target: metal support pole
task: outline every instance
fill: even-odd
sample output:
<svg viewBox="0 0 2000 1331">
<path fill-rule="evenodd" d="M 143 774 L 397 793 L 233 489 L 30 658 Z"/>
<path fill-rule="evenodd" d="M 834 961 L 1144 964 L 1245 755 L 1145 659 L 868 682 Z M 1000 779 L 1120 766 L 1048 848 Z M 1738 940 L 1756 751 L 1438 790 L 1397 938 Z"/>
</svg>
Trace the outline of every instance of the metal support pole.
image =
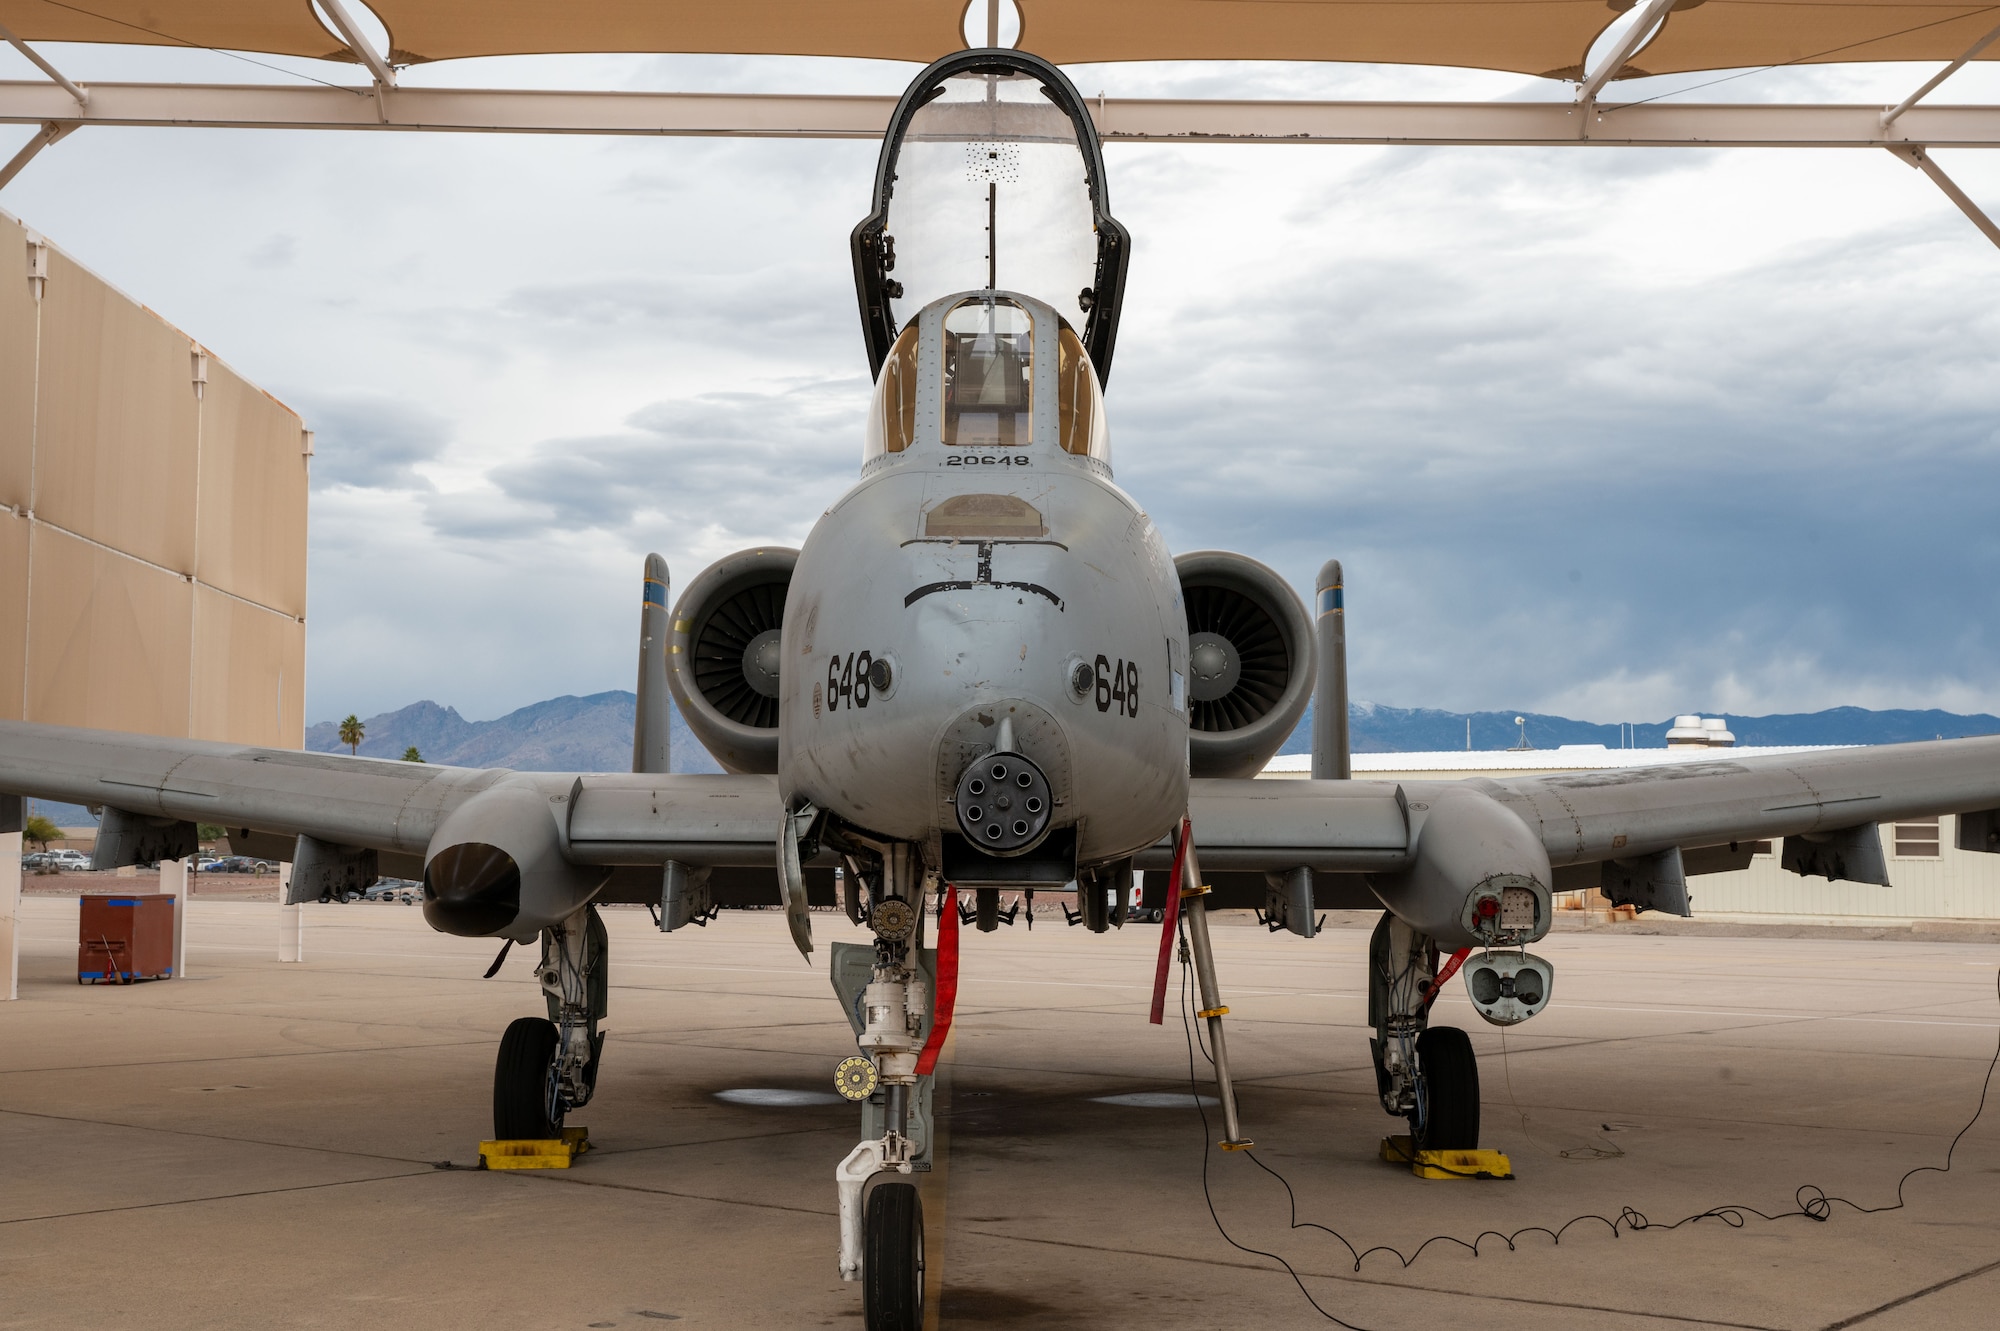
<svg viewBox="0 0 2000 1331">
<path fill-rule="evenodd" d="M 1315 779 L 1351 779 L 1348 688 L 1344 610 L 1344 582 L 1341 562 L 1331 559 L 1324 564 L 1316 581 L 1315 612 L 1318 662 L 1314 702 L 1311 775 Z"/>
<path fill-rule="evenodd" d="M 279 912 L 278 957 L 279 962 L 301 962 L 303 958 L 303 904 L 293 905 L 284 904 L 294 867 L 289 863 L 280 863 L 279 868 L 279 888 L 278 892 Z"/>
<path fill-rule="evenodd" d="M 160 892 L 173 897 L 173 931 L 171 964 L 173 977 L 177 979 L 186 977 L 186 915 L 191 878 L 189 860 L 161 860 L 160 865 Z"/>
<path fill-rule="evenodd" d="M 1883 113 L 1881 120 L 1882 126 L 1887 127 L 1967 63 L 1975 58 L 1997 39 L 2000 39 L 2000 27 L 1996 27 L 1972 46 L 1960 57 L 1952 62 L 1893 108 Z"/>
<path fill-rule="evenodd" d="M 328 17 L 334 24 L 343 42 L 366 68 L 379 86 L 394 87 L 396 82 L 396 73 L 383 54 L 377 51 L 362 35 L 358 25 L 339 0 L 319 0 Z"/>
<path fill-rule="evenodd" d="M 0 167 L 0 189 L 9 183 L 44 149 L 66 137 L 78 127 L 75 123 L 62 123 L 48 122 L 4 165 Z"/>
<path fill-rule="evenodd" d="M 1604 86 L 1621 72 L 1632 55 L 1645 40 L 1650 37 L 1676 0 L 1648 0 L 1646 7 L 1626 31 L 1598 69 L 1587 74 L 1580 84 L 1575 102 L 1587 121 L 1594 108 L 1597 96 Z"/>
<path fill-rule="evenodd" d="M 21 859 L 24 835 L 17 831 L 0 832 L 0 966 L 4 966 L 4 984 L 0 984 L 0 1002 L 18 999 L 19 943 L 19 919 L 21 892 Z"/>
<path fill-rule="evenodd" d="M 1230 1071 L 1222 1019 L 1229 1009 L 1221 1002 L 1203 899 L 1210 889 L 1200 884 L 1199 866 L 1191 843 L 1184 857 L 1183 881 L 1180 890 L 1202 1007 L 1198 1015 L 1206 1021 L 1217 1086 L 1225 1121 L 1225 1138 L 1219 1145 L 1226 1150 L 1245 1149 L 1255 1144 L 1241 1133 Z"/>
<path fill-rule="evenodd" d="M 5 40 L 65 91 L 82 107 L 89 107 L 90 93 L 72 82 L 29 45 L 4 26 L 0 24 L 0 40 Z"/>
<path fill-rule="evenodd" d="M 2000 227 L 1945 174 L 1923 147 L 1914 145 L 1899 145 L 1887 149 L 1927 175 L 1996 246 L 2000 246 Z"/>
</svg>

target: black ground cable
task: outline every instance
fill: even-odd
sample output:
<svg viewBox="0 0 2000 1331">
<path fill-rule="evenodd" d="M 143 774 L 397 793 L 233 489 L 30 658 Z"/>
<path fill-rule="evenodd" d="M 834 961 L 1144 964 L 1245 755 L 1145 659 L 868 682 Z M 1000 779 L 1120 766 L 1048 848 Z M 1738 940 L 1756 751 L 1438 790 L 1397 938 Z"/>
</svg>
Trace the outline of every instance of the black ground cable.
<svg viewBox="0 0 2000 1331">
<path fill-rule="evenodd" d="M 1312 1294 L 1295 1268 L 1280 1255 L 1244 1245 L 1229 1235 L 1216 1210 L 1209 1184 L 1209 1127 L 1197 1082 L 1194 1029 L 1191 1021 L 1188 982 L 1189 961 L 1184 931 L 1180 942 L 1181 980 L 1181 1012 L 1188 1049 L 1191 1097 L 1202 1122 L 1202 1185 L 1205 1200 L 1218 1233 L 1231 1246 L 1244 1253 L 1268 1258 L 1279 1263 L 1291 1277 L 1305 1299 L 1324 1318 L 1347 1331 L 1370 1331 L 1344 1320 L 1324 1308 Z"/>
<path fill-rule="evenodd" d="M 1555 1245 L 1575 1225 L 1593 1220 L 1606 1226 L 1615 1239 L 1625 1231 L 1659 1230 L 1665 1233 L 1703 1219 L 1718 1219 L 1733 1229 L 1745 1228 L 1751 1216 L 1768 1221 L 1803 1218 L 1823 1223 L 1831 1218 L 1835 1205 L 1845 1206 L 1860 1214 L 1880 1214 L 1905 1208 L 1907 1182 L 1920 1173 L 1950 1173 L 1958 1145 L 1983 1116 L 1996 1070 L 2000 1070 L 2000 1035 L 1996 1035 L 1995 1053 L 1982 1080 L 1981 1094 L 1971 1117 L 1952 1139 L 1941 1166 L 1920 1165 L 1905 1172 L 1898 1181 L 1895 1202 L 1869 1208 L 1844 1197 L 1830 1196 L 1815 1184 L 1803 1184 L 1795 1191 L 1796 1210 L 1771 1214 L 1747 1205 L 1724 1204 L 1668 1224 L 1656 1224 L 1635 1208 L 1623 1207 L 1615 1220 L 1594 1213 L 1576 1216 L 1554 1229 L 1532 1225 L 1510 1233 L 1487 1229 L 1469 1242 L 1452 1235 L 1432 1235 L 1407 1256 L 1389 1244 L 1359 1250 L 1338 1231 L 1320 1223 L 1298 1220 L 1296 1194 L 1286 1178 L 1247 1149 L 1241 1153 L 1282 1185 L 1290 1203 L 1289 1229 L 1315 1228 L 1337 1240 L 1353 1258 L 1353 1271 L 1359 1271 L 1365 1258 L 1379 1252 L 1390 1253 L 1407 1269 L 1435 1242 L 1463 1247 L 1478 1257 L 1483 1239 L 1497 1236 L 1514 1252 L 1521 1236 L 1537 1233 L 1548 1234 Z M 1365 1331 L 1327 1311 L 1310 1292 L 1296 1269 L 1279 1254 L 1249 1247 L 1233 1238 L 1222 1224 L 1209 1183 L 1208 1121 L 1199 1091 L 1195 1055 L 1197 1048 L 1212 1065 L 1205 1043 L 1197 1039 L 1188 987 L 1189 957 L 1184 933 L 1180 945 L 1182 1019 L 1188 1048 L 1190 1093 L 1203 1127 L 1202 1182 L 1205 1203 L 1220 1236 L 1238 1251 L 1275 1260 L 1290 1275 L 1310 1305 L 1326 1319 L 1350 1331 Z M 1464 1177 L 1479 1177 L 1475 1172 L 1446 1170 Z M 1996 997 L 2000 997 L 2000 972 L 1996 972 Z"/>
</svg>

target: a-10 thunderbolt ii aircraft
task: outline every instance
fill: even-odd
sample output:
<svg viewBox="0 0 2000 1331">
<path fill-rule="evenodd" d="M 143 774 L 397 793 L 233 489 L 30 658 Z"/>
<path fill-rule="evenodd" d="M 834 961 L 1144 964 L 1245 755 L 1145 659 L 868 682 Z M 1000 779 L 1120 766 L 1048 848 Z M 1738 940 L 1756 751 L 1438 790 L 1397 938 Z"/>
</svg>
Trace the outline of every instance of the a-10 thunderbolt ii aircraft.
<svg viewBox="0 0 2000 1331">
<path fill-rule="evenodd" d="M 1016 50 L 974 50 L 923 71 L 896 108 L 852 254 L 875 387 L 860 478 L 817 522 L 801 550 L 765 548 L 726 558 L 693 580 L 666 621 L 664 564 L 648 562 L 634 773 L 553 775 L 465 769 L 0 722 L 0 790 L 105 806 L 98 867 L 191 854 L 197 821 L 228 824 L 240 849 L 292 861 L 294 900 L 332 897 L 385 873 L 422 878 L 425 918 L 443 932 L 538 944 L 548 1015 L 517 1019 L 501 1040 L 493 1088 L 497 1137 L 544 1138 L 591 1096 L 603 1050 L 607 944 L 595 903 L 647 903 L 673 931 L 725 906 L 784 905 L 800 950 L 811 951 L 809 904 L 841 904 L 873 943 L 834 946 L 833 980 L 861 1050 L 838 1068 L 839 1085 L 863 1105 L 861 1144 L 840 1166 L 843 1275 L 861 1278 L 870 1331 L 921 1325 L 921 1216 L 911 1174 L 930 1162 L 930 1065 L 941 1029 L 939 955 L 955 956 L 960 889 L 990 930 L 1000 890 L 1074 891 L 1079 919 L 1095 932 L 1123 925 L 1133 870 L 1144 870 L 1148 904 L 1257 905 L 1280 927 L 1310 938 L 1317 907 L 1381 907 L 1370 951 L 1370 1015 L 1381 1104 L 1429 1148 L 1476 1146 L 1479 1077 L 1465 1032 L 1426 1023 L 1432 997 L 1461 959 L 1475 1009 L 1500 1024 L 1530 1018 L 1551 1000 L 1552 968 L 1523 950 L 1551 928 L 1551 889 L 1594 885 L 1638 906 L 1687 912 L 1687 876 L 1747 864 L 1751 841 L 1782 836 L 1788 869 L 1885 883 L 1878 822 L 1955 812 L 1965 849 L 2000 851 L 2000 737 L 1493 782 L 1252 781 L 1301 718 L 1326 655 L 1298 595 L 1263 564 L 1229 553 L 1171 554 L 1143 508 L 1114 484 L 1101 388 L 1111 364 L 1130 239 L 1109 212 L 1101 149 L 1083 102 L 1057 68 Z M 729 775 L 667 775 L 663 684 Z M 1320 627 L 1338 625 L 1338 586 L 1321 588 Z M 1326 690 L 1320 722 L 1345 716 L 1344 690 Z"/>
</svg>

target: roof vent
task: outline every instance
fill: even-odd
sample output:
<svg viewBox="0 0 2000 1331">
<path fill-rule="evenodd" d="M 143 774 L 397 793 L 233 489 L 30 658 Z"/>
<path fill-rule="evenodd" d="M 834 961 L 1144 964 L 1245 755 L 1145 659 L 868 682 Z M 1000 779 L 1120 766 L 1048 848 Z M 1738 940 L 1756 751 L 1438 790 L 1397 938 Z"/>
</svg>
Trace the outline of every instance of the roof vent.
<svg viewBox="0 0 2000 1331">
<path fill-rule="evenodd" d="M 1715 748 L 1734 747 L 1736 739 L 1723 718 L 1704 718 L 1696 714 L 1678 715 L 1665 737 L 1668 748 Z"/>
</svg>

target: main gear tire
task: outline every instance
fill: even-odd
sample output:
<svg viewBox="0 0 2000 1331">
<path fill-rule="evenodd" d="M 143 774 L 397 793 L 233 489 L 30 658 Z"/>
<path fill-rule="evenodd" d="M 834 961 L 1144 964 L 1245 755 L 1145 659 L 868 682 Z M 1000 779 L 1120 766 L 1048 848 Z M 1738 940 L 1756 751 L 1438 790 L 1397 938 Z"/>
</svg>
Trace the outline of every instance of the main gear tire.
<svg viewBox="0 0 2000 1331">
<path fill-rule="evenodd" d="M 922 1331 L 924 1304 L 924 1258 L 922 1209 L 917 1187 L 909 1182 L 878 1182 L 869 1194 L 864 1213 L 863 1254 L 864 1323 L 867 1331 Z"/>
<path fill-rule="evenodd" d="M 523 1017 L 513 1021 L 502 1036 L 496 1061 L 494 1083 L 494 1130 L 496 1140 L 547 1140 L 559 1137 L 562 1125 L 561 1109 L 552 1119 L 549 1112 L 550 1077 L 558 1042 L 556 1025 L 542 1017 Z"/>
<path fill-rule="evenodd" d="M 1469 1038 L 1463 1030 L 1450 1027 L 1429 1027 L 1417 1038 L 1416 1047 L 1418 1109 L 1412 1116 L 1413 1141 L 1417 1150 L 1478 1150 L 1480 1119 L 1480 1094 L 1477 1061 Z"/>
</svg>

